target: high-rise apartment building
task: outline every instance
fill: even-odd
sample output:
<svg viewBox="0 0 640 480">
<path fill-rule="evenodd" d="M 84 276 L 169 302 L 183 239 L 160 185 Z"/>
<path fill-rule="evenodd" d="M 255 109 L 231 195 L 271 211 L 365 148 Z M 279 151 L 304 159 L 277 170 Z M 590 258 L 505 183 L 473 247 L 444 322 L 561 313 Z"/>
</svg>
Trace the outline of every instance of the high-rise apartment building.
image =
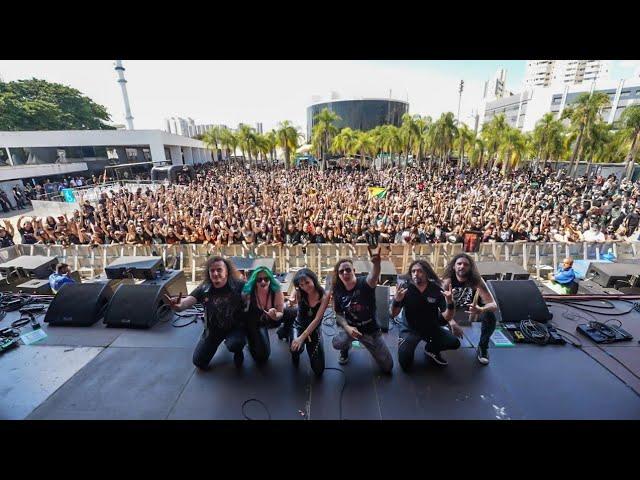
<svg viewBox="0 0 640 480">
<path fill-rule="evenodd" d="M 528 60 L 526 68 L 525 77 L 523 83 L 524 88 L 557 86 L 566 85 L 579 85 L 583 83 L 609 79 L 609 62 L 604 60 Z"/>
</svg>

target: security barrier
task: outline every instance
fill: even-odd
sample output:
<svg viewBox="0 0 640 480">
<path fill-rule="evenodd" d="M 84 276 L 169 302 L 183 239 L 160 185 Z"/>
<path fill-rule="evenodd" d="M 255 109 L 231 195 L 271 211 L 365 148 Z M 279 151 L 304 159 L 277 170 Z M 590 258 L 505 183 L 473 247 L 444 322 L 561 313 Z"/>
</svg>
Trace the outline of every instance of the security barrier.
<svg viewBox="0 0 640 480">
<path fill-rule="evenodd" d="M 116 259 L 126 256 L 161 256 L 167 268 L 182 269 L 190 281 L 195 282 L 204 279 L 206 259 L 215 254 L 226 257 L 238 256 L 251 258 L 262 257 L 274 257 L 277 272 L 286 272 L 294 268 L 308 267 L 321 276 L 326 275 L 340 258 L 368 259 L 367 244 L 326 244 L 302 246 L 270 245 L 249 248 L 239 245 L 219 247 L 201 244 L 140 246 L 136 245 L 114 245 L 102 246 L 74 245 L 65 247 L 60 245 L 21 245 L 0 249 L 0 261 L 5 262 L 21 255 L 35 255 L 56 256 L 81 274 L 82 278 L 90 278 L 101 274 L 106 266 Z M 570 243 L 551 242 L 547 243 L 481 243 L 479 252 L 470 254 L 477 262 L 504 261 L 513 261 L 535 276 L 539 276 L 558 266 L 562 258 L 569 256 L 575 259 L 596 260 L 609 251 L 619 260 L 637 258 L 640 253 L 640 242 Z M 409 264 L 415 259 L 424 258 L 434 267 L 438 274 L 442 274 L 447 263 L 453 256 L 463 251 L 463 244 L 445 244 L 389 245 L 389 250 L 382 253 L 392 261 L 398 272 L 406 272 Z"/>
</svg>

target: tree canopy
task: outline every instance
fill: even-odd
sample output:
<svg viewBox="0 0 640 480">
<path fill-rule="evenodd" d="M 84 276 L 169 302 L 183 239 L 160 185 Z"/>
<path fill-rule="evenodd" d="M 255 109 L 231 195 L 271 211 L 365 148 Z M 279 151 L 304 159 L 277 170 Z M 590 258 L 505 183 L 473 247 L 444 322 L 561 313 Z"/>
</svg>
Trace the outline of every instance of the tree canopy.
<svg viewBox="0 0 640 480">
<path fill-rule="evenodd" d="M 111 119 L 105 107 L 94 102 L 76 89 L 63 85 L 33 78 L 29 80 L 21 80 L 9 82 L 0 82 L 0 130 L 9 131 L 42 130 L 55 130 L 116 129 L 104 123 Z"/>
</svg>

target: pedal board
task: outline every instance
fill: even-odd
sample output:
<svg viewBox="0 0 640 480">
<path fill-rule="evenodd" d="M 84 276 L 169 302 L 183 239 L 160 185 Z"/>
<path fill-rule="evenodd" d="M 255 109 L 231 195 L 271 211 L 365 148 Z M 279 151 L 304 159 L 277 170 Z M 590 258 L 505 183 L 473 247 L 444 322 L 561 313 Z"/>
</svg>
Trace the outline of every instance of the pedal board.
<svg viewBox="0 0 640 480">
<path fill-rule="evenodd" d="M 607 332 L 600 329 L 593 328 L 588 324 L 579 324 L 576 328 L 577 332 L 589 338 L 596 343 L 612 343 L 622 341 L 629 341 L 633 339 L 633 336 L 620 327 L 610 326 L 608 325 L 610 332 Z"/>
<path fill-rule="evenodd" d="M 17 339 L 13 338 L 0 338 L 0 354 L 2 354 L 7 351 L 17 347 L 19 346 L 18 341 Z"/>
</svg>

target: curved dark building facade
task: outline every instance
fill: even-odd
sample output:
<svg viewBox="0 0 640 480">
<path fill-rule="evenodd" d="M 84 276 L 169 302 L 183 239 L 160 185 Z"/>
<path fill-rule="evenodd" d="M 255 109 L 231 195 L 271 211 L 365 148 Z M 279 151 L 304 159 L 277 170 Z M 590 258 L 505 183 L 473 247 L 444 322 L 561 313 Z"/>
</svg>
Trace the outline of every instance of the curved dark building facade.
<svg viewBox="0 0 640 480">
<path fill-rule="evenodd" d="M 307 109 L 307 138 L 310 142 L 312 129 L 315 123 L 313 118 L 325 108 L 334 112 L 342 119 L 335 123 L 339 130 L 346 127 L 364 131 L 369 130 L 381 125 L 388 124 L 392 124 L 400 127 L 402 115 L 409 112 L 409 104 L 403 101 L 390 99 L 362 99 L 360 100 L 334 100 L 317 103 L 310 105 Z"/>
</svg>

